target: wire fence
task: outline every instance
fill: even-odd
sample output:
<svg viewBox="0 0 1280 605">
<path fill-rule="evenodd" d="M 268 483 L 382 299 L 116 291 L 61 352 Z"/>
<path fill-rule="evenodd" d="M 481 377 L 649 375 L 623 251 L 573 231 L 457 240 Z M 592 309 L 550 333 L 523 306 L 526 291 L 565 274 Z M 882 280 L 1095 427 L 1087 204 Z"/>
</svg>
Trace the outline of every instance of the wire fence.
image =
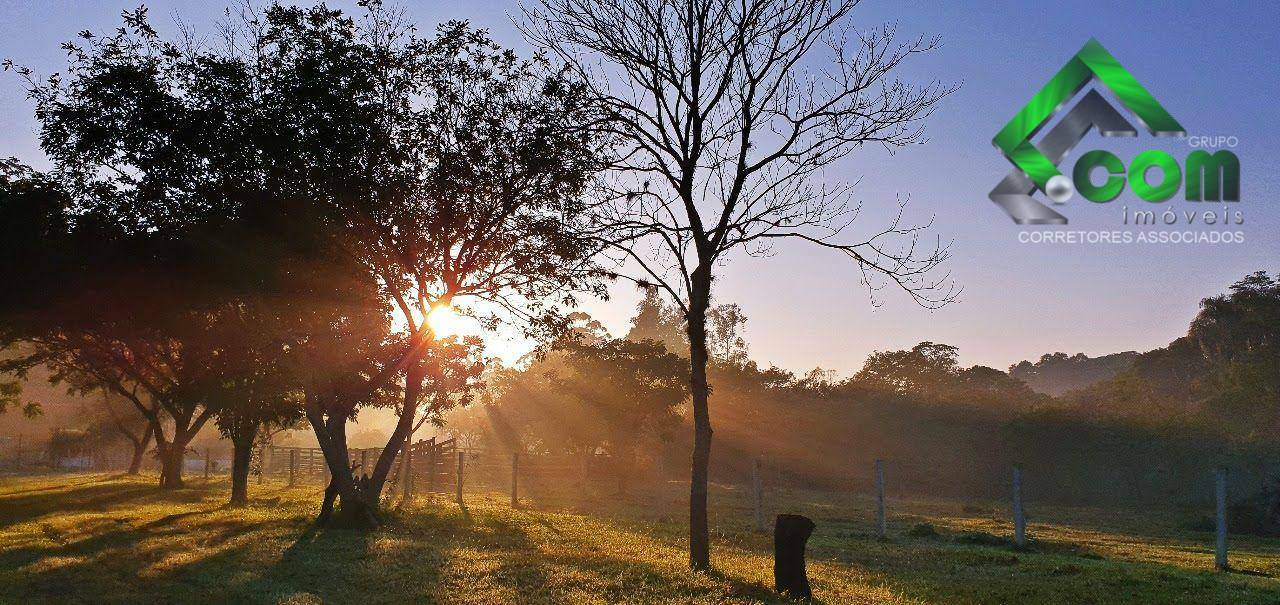
<svg viewBox="0 0 1280 605">
<path fill-rule="evenodd" d="M 516 508 L 533 501 L 550 501 L 570 495 L 608 494 L 613 502 L 639 501 L 665 484 L 684 483 L 661 472 L 652 461 L 624 460 L 599 452 L 549 454 L 459 447 L 456 440 L 430 438 L 403 449 L 393 461 L 384 495 L 405 498 L 422 496 L 453 501 L 463 507 L 469 495 L 501 493 Z M 729 479 L 733 489 L 744 495 L 743 522 L 750 522 L 756 531 L 766 532 L 773 514 L 794 508 L 788 494 L 798 485 L 786 464 L 772 464 L 765 458 L 750 459 L 749 472 Z M 847 492 L 871 496 L 875 537 L 889 538 L 889 518 L 895 515 L 893 495 L 908 495 L 919 491 L 911 465 L 896 466 L 885 460 L 877 460 L 866 469 L 850 469 Z M 320 448 L 265 446 L 256 451 L 252 470 L 259 483 L 267 478 L 293 486 L 327 486 L 331 473 Z M 1215 567 L 1226 570 L 1229 510 L 1235 494 L 1256 492 L 1245 473 L 1233 479 L 1227 468 L 1219 468 L 1186 489 L 1213 503 L 1204 507 L 1207 530 L 1212 532 Z M 10 438 L 0 450 L 0 469 L 20 473 L 62 470 L 107 470 L 119 468 L 120 460 L 89 454 L 54 460 L 48 448 Z M 1015 548 L 1025 548 L 1029 540 L 1026 486 L 1060 489 L 1052 476 L 1034 473 L 1028 477 L 1022 466 L 1007 468 L 1003 514 L 1010 530 L 1009 541 Z M 185 466 L 188 475 L 208 478 L 230 473 L 229 453 L 206 449 L 189 451 Z M 348 458 L 357 477 L 371 472 L 382 453 L 382 448 L 349 449 Z M 148 456 L 148 468 L 156 467 Z"/>
</svg>

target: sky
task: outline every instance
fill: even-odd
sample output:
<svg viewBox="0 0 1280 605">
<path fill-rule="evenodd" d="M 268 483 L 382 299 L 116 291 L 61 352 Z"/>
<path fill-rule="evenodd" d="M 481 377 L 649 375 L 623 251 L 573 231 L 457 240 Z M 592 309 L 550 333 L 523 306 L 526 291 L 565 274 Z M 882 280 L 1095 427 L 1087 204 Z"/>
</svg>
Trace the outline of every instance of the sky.
<svg viewBox="0 0 1280 605">
<path fill-rule="evenodd" d="M 1224 291 L 1232 282 L 1255 270 L 1280 271 L 1280 124 L 1274 117 L 1280 86 L 1274 59 L 1280 55 L 1280 5 L 1269 2 L 1122 2 L 909 1 L 867 0 L 852 16 L 860 29 L 896 22 L 900 35 L 940 35 L 943 46 L 902 66 L 899 76 L 921 84 L 933 80 L 962 85 L 927 122 L 928 143 L 890 155 L 878 149 L 860 150 L 825 170 L 822 180 L 857 182 L 856 197 L 869 209 L 860 229 L 874 229 L 899 196 L 909 196 L 906 220 L 932 223 L 931 232 L 955 243 L 948 268 L 962 291 L 957 303 L 930 312 L 900 293 L 882 291 L 880 306 L 872 306 L 855 267 L 837 255 L 797 243 L 779 246 L 771 258 L 732 257 L 720 268 L 716 301 L 739 303 L 749 318 L 745 333 L 755 360 L 800 372 L 819 366 L 846 376 L 857 370 L 871 351 L 907 348 L 926 340 L 959 346 L 961 363 L 1004 367 L 1054 351 L 1095 355 L 1160 347 L 1184 333 L 1202 298 Z M 1118 229 L 1122 209 L 1220 210 L 1223 205 L 1173 200 L 1157 207 L 1126 192 L 1108 205 L 1094 205 L 1077 197 L 1065 206 L 1068 227 L 1017 227 L 986 195 L 1012 166 L 991 144 L 992 137 L 1090 37 L 1096 38 L 1195 136 L 1235 136 L 1242 169 L 1241 202 L 1229 206 L 1243 214 L 1243 244 L 1028 244 L 1017 241 L 1021 231 Z M 0 0 L 0 55 L 47 75 L 66 63 L 59 44 L 84 29 L 99 31 L 118 26 L 120 11 L 138 3 L 113 0 L 27 2 Z M 406 0 L 401 3 L 424 30 L 448 19 L 468 19 L 522 54 L 530 51 L 511 21 L 520 14 L 517 2 L 439 2 Z M 15 75 L 0 76 L 0 154 L 44 166 L 31 108 Z M 147 2 L 155 26 L 171 33 L 176 17 L 207 33 L 230 0 Z M 1180 161 L 1192 150 L 1185 139 L 1153 139 L 1143 131 L 1137 139 L 1120 141 L 1089 134 L 1072 156 L 1093 148 L 1112 151 L 1127 163 L 1143 148 L 1165 149 Z M 617 335 L 624 334 L 640 293 L 620 284 L 609 301 L 588 301 L 583 307 Z M 521 343 L 494 345 L 517 353 Z M 1197 224 L 1192 230 L 1222 230 Z"/>
</svg>

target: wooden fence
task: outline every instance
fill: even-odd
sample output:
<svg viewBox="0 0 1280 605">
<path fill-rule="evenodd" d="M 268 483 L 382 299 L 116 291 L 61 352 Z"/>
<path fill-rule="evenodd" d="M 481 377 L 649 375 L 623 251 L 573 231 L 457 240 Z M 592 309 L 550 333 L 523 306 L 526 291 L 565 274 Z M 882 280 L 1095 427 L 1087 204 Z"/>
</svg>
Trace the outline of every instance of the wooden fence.
<svg viewBox="0 0 1280 605">
<path fill-rule="evenodd" d="M 421 440 L 402 450 L 395 459 L 388 481 L 391 485 L 406 484 L 430 491 L 440 491 L 449 487 L 454 482 L 455 468 L 451 463 L 455 449 L 455 441 L 451 439 L 438 442 L 434 439 Z M 330 475 L 322 450 L 315 447 L 294 447 L 266 446 L 260 452 L 261 474 L 269 477 L 286 478 L 291 485 L 310 483 L 327 484 Z M 348 450 L 348 457 L 356 476 L 372 473 L 383 448 L 354 448 Z M 406 476 L 405 468 L 406 460 L 410 471 Z"/>
</svg>

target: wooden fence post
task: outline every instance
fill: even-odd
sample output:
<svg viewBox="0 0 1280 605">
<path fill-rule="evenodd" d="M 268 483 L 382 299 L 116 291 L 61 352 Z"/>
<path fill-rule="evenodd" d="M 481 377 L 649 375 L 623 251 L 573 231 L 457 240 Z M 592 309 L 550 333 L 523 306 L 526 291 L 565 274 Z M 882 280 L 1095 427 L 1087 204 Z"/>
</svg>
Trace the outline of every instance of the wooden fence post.
<svg viewBox="0 0 1280 605">
<path fill-rule="evenodd" d="M 519 508 L 518 487 L 519 451 L 512 452 L 511 494 L 511 508 Z"/>
<path fill-rule="evenodd" d="M 882 459 L 876 459 L 875 464 L 875 485 L 877 496 L 877 538 L 884 540 L 887 536 L 887 526 L 885 502 L 885 482 L 884 465 Z"/>
<path fill-rule="evenodd" d="M 763 499 L 763 483 L 761 473 L 761 462 L 758 457 L 753 459 L 752 472 L 753 509 L 754 513 L 755 530 L 759 533 L 765 530 L 764 522 Z"/>
<path fill-rule="evenodd" d="M 404 472 L 403 495 L 403 499 L 407 500 L 412 496 L 413 482 L 412 447 L 412 434 L 406 438 L 402 468 Z"/>
<path fill-rule="evenodd" d="M 267 454 L 268 450 L 265 444 L 260 448 L 260 467 L 257 479 L 257 484 L 261 485 L 264 477 L 267 471 Z"/>
<path fill-rule="evenodd" d="M 1012 485 L 1014 528 L 1014 542 L 1017 547 L 1024 547 L 1026 542 L 1025 529 L 1025 519 L 1022 498 L 1022 479 L 1020 467 L 1014 466 L 1012 473 Z"/>
<path fill-rule="evenodd" d="M 428 501 L 433 503 L 435 488 L 435 481 L 438 463 L 438 454 L 434 442 L 429 452 L 428 463 L 427 483 Z"/>
<path fill-rule="evenodd" d="M 1225 571 L 1229 569 L 1228 561 L 1227 538 L 1227 469 L 1219 468 L 1216 472 L 1216 533 L 1215 556 L 1215 568 L 1220 571 Z"/>
<path fill-rule="evenodd" d="M 390 491 L 394 494 L 395 484 L 403 479 L 404 467 L 404 455 L 402 450 L 394 459 L 395 469 L 394 474 L 388 480 L 391 484 Z"/>
<path fill-rule="evenodd" d="M 205 456 L 204 475 L 204 479 L 207 481 L 210 477 L 211 467 L 211 463 L 210 448 L 206 446 Z"/>
<path fill-rule="evenodd" d="M 457 455 L 456 484 L 456 500 L 458 505 L 465 510 L 465 504 L 463 498 L 464 472 L 465 464 L 464 460 L 466 451 L 458 450 Z"/>
<path fill-rule="evenodd" d="M 289 462 L 290 466 L 289 471 L 289 480 L 288 484 L 290 488 L 296 486 L 296 479 L 298 456 L 298 450 L 294 447 L 290 452 Z"/>
</svg>

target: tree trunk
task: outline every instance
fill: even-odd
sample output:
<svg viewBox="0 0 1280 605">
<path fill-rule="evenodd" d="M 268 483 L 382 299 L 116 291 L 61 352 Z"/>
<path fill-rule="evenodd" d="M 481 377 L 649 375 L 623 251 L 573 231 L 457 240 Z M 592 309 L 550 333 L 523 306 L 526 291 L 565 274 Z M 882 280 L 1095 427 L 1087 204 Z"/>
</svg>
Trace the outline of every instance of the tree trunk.
<svg viewBox="0 0 1280 605">
<path fill-rule="evenodd" d="M 689 564 L 693 570 L 708 570 L 710 565 L 708 510 L 708 484 L 712 434 L 708 408 L 710 390 L 707 379 L 708 354 L 706 340 L 706 316 L 710 303 L 710 267 L 700 267 L 693 273 L 687 330 L 690 346 L 691 380 L 690 379 L 694 432 L 690 491 Z"/>
<path fill-rule="evenodd" d="M 153 428 L 162 465 L 160 483 L 162 489 L 174 489 L 183 487 L 183 475 L 185 454 L 191 441 L 195 438 L 212 415 L 211 410 L 206 409 L 193 419 L 196 409 L 191 409 L 181 417 L 174 417 L 173 436 L 166 443 L 157 419 L 153 419 Z"/>
<path fill-rule="evenodd" d="M 177 489 L 184 486 L 182 477 L 185 455 L 186 443 L 179 444 L 174 442 L 158 446 L 161 464 L 160 488 L 165 489 Z"/>
<path fill-rule="evenodd" d="M 256 430 L 242 431 L 233 436 L 233 456 L 231 472 L 232 486 L 230 501 L 231 506 L 243 506 L 247 504 L 247 488 L 253 451 L 254 439 L 256 435 Z"/>
<path fill-rule="evenodd" d="M 162 447 L 157 436 L 157 448 L 160 452 L 162 461 L 161 487 L 165 489 L 176 489 L 184 486 L 183 475 L 185 463 L 185 454 L 191 441 L 196 437 L 203 425 L 203 420 L 193 423 L 182 429 L 175 429 L 172 440 Z"/>
<path fill-rule="evenodd" d="M 402 406 L 402 412 L 394 430 L 379 456 L 372 473 L 368 477 L 370 505 L 376 509 L 385 483 L 401 450 L 406 444 L 413 429 L 419 397 L 424 376 L 423 370 L 415 363 L 409 365 L 406 371 L 406 380 Z"/>
<path fill-rule="evenodd" d="M 369 483 L 367 475 L 358 480 L 354 478 L 349 460 L 345 433 L 346 416 L 332 415 L 326 419 L 324 412 L 309 401 L 306 411 L 306 415 L 324 455 L 325 463 L 330 473 L 330 481 L 326 488 L 320 511 L 315 521 L 318 526 L 339 526 L 360 529 L 376 529 L 380 524 L 376 514 L 376 497 L 371 508 L 368 495 Z"/>
<path fill-rule="evenodd" d="M 795 599 L 808 599 L 812 597 L 805 564 L 805 549 L 807 542 L 815 527 L 814 522 L 808 518 L 800 515 L 783 514 L 776 517 L 774 542 L 775 548 L 775 590 L 779 593 Z"/>
<path fill-rule="evenodd" d="M 132 441 L 133 451 L 127 473 L 129 475 L 136 475 L 140 474 L 146 451 L 150 445 L 153 434 L 153 427 L 149 422 L 141 439 Z"/>
</svg>

